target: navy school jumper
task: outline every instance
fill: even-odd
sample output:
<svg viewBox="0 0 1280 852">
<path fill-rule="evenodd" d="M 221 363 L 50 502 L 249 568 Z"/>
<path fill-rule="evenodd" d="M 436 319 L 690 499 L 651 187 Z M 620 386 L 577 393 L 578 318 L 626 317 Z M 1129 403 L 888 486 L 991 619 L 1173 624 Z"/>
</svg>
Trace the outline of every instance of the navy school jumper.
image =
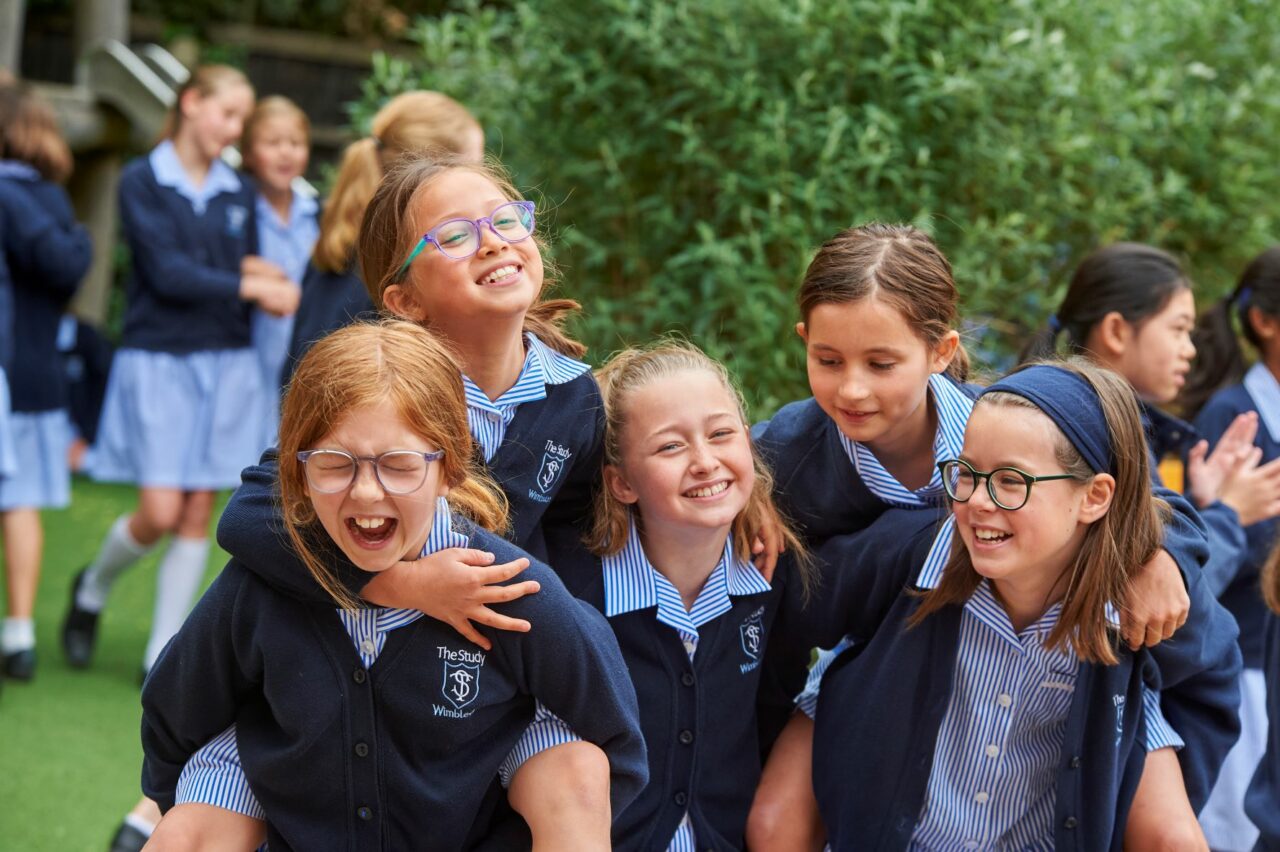
<svg viewBox="0 0 1280 852">
<path fill-rule="evenodd" d="M 250 347 L 251 304 L 239 299 L 240 265 L 244 256 L 258 252 L 255 193 L 251 185 L 242 180 L 238 192 L 223 192 L 210 199 L 203 214 L 197 214 L 189 201 L 172 188 L 158 184 L 147 155 L 131 161 L 123 170 L 118 194 L 124 234 L 131 251 L 131 262 L 121 347 L 182 354 L 200 351 Z"/>
<path fill-rule="evenodd" d="M 68 407 L 68 393 L 57 347 L 58 327 L 68 302 L 75 293 L 92 260 L 92 247 L 88 233 L 76 220 L 68 197 L 62 187 L 32 174 L 32 178 L 0 176 L 0 207 L 5 224 L 0 227 L 0 244 L 13 281 L 13 304 L 12 333 L 15 344 L 11 364 L 6 365 L 14 412 L 44 412 Z"/>
<path fill-rule="evenodd" d="M 814 786 L 833 850 L 906 850 L 922 808 L 934 757 L 935 743 L 952 690 L 962 608 L 951 605 L 910 630 L 905 623 L 920 601 L 908 591 L 932 543 L 932 527 L 915 513 L 893 509 L 862 534 L 832 539 L 818 554 L 842 565 L 839 574 L 844 584 L 865 584 L 864 595 L 844 591 L 842 601 L 860 601 L 847 616 L 861 642 L 855 653 L 842 654 L 823 679 L 814 743 Z M 1188 621 L 1171 640 L 1135 653 L 1122 646 L 1118 666 L 1081 663 L 1067 722 L 1056 787 L 1055 844 L 1059 850 L 1120 850 L 1128 811 L 1145 761 L 1142 684 L 1161 691 L 1162 713 L 1187 744 L 1178 754 L 1193 809 L 1202 807 L 1238 731 L 1240 658 L 1234 621 L 1216 601 L 1201 572 L 1188 574 L 1191 609 Z"/>
<path fill-rule="evenodd" d="M 307 265 L 301 285 L 301 300 L 296 314 L 286 361 L 281 375 L 281 387 L 287 385 L 298 362 L 313 344 L 330 333 L 360 319 L 376 317 L 376 310 L 353 260 L 341 274 L 316 268 L 314 260 Z"/>
<path fill-rule="evenodd" d="M 772 419 L 756 425 L 752 431 L 754 443 L 775 475 L 775 499 L 782 512 L 798 525 L 801 536 L 815 546 L 831 537 L 864 530 L 890 507 L 871 492 L 859 477 L 841 443 L 837 426 L 812 398 L 785 405 Z M 793 699 L 803 687 L 812 650 L 800 641 L 801 633 L 778 626 L 765 662 L 759 706 L 762 748 L 767 752 L 794 711 Z M 1175 510 L 1165 529 L 1164 546 L 1186 578 L 1199 571 L 1208 558 L 1205 523 L 1188 501 L 1157 483 L 1154 491 Z M 972 384 L 961 384 L 962 390 L 976 396 L 982 389 Z"/>
<path fill-rule="evenodd" d="M 1256 849 L 1260 852 L 1280 852 L 1280 615 L 1267 611 L 1264 622 L 1265 644 L 1264 660 L 1267 695 L 1266 702 L 1269 725 L 1265 753 L 1252 780 L 1245 797 L 1245 812 L 1261 833 Z"/>
<path fill-rule="evenodd" d="M 143 689 L 143 790 L 165 810 L 172 807 L 179 773 L 192 753 L 235 722 L 239 753 L 254 794 L 268 814 L 268 843 L 273 849 L 334 849 L 338 838 L 348 838 L 341 848 L 451 850 L 493 846 L 492 831 L 503 832 L 504 794 L 495 781 L 499 766 L 533 719 L 535 697 L 609 756 L 613 813 L 623 812 L 647 781 L 646 762 L 633 689 L 611 630 L 598 612 L 571 597 L 548 567 L 535 561 L 520 579 L 538 579 L 541 592 L 497 607 L 508 616 L 528 619 L 537 627 L 526 634 L 478 628 L 494 643 L 489 653 L 463 639 L 449 626 L 427 616 L 386 634 L 386 645 L 371 669 L 366 670 L 332 603 L 304 603 L 275 591 L 233 559 L 215 581 L 154 667 Z M 501 562 L 526 555 L 494 534 L 468 526 L 471 547 L 493 551 Z M 470 700 L 458 704 L 444 691 L 451 668 L 472 667 L 476 688 Z"/>
<path fill-rule="evenodd" d="M 1247 551 L 1235 572 L 1212 573 L 1209 577 L 1210 583 L 1222 602 L 1236 618 L 1241 630 L 1240 643 L 1246 668 L 1261 669 L 1263 661 L 1263 637 L 1265 632 L 1266 610 L 1259 593 L 1259 575 L 1268 555 L 1280 532 L 1280 520 L 1268 518 L 1244 529 Z M 1196 417 L 1195 426 L 1213 446 L 1230 424 L 1239 414 L 1257 410 L 1256 404 L 1243 385 L 1234 385 L 1215 394 Z M 1263 450 L 1263 462 L 1280 458 L 1280 447 L 1264 423 L 1260 423 L 1254 444 Z"/>
<path fill-rule="evenodd" d="M 546 385 L 547 398 L 521 404 L 497 453 L 487 465 L 489 473 L 506 494 L 510 504 L 511 524 L 508 539 L 537 559 L 547 560 L 549 538 L 556 543 L 553 565 L 582 551 L 582 524 L 591 518 L 592 491 L 600 476 L 604 421 L 599 389 L 589 371 L 568 382 Z M 325 593 L 312 580 L 286 538 L 276 499 L 278 470 L 275 450 L 266 451 L 259 465 L 244 469 L 241 486 L 233 495 L 218 524 L 217 539 L 226 551 L 240 555 L 246 566 L 274 586 L 304 600 L 325 600 Z M 356 595 L 375 575 L 359 570 L 331 542 L 321 550 L 344 586 Z M 538 475 L 548 452 L 568 461 L 561 475 L 545 488 Z"/>
</svg>

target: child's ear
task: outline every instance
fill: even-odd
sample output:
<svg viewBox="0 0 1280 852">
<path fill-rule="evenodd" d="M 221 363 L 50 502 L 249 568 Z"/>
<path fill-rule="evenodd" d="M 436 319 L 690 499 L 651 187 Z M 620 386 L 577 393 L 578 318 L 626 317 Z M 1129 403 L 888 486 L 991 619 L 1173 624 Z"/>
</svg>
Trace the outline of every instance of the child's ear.
<svg viewBox="0 0 1280 852">
<path fill-rule="evenodd" d="M 1134 328 L 1119 312 L 1113 311 L 1108 313 L 1098 322 L 1090 336 L 1088 348 L 1104 359 L 1120 358 L 1132 343 Z"/>
<path fill-rule="evenodd" d="M 1280 318 L 1267 314 L 1254 305 L 1247 309 L 1246 316 L 1247 321 L 1259 339 L 1268 343 L 1280 336 Z"/>
<path fill-rule="evenodd" d="M 1091 481 L 1085 488 L 1079 516 L 1080 521 L 1084 523 L 1092 523 L 1102 518 L 1109 511 L 1114 495 L 1116 483 L 1114 478 L 1110 474 L 1100 473 L 1095 475 Z"/>
<path fill-rule="evenodd" d="M 605 485 L 616 499 L 625 504 L 633 504 L 637 502 L 639 496 L 627 481 L 617 465 L 605 464 L 603 471 Z"/>
<path fill-rule="evenodd" d="M 937 373 L 943 372 L 949 367 L 959 348 L 960 342 L 959 333 L 954 329 L 947 332 L 933 347 L 933 355 L 930 372 Z"/>
<path fill-rule="evenodd" d="M 383 291 L 383 302 L 385 309 L 400 318 L 422 323 L 425 319 L 410 286 L 398 284 L 391 284 Z"/>
<path fill-rule="evenodd" d="M 807 335 L 807 327 L 804 321 L 800 321 L 796 323 L 795 328 L 796 333 L 801 337 L 803 341 L 807 344 L 808 340 Z"/>
</svg>

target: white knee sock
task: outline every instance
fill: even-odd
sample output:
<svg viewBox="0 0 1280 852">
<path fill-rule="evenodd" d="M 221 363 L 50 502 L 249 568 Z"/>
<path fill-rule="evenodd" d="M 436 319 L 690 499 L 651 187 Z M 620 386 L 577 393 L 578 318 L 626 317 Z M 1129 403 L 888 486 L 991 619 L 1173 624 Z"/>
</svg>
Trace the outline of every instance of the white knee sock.
<svg viewBox="0 0 1280 852">
<path fill-rule="evenodd" d="M 129 515 L 122 515 L 113 524 L 102 544 L 99 552 L 86 572 L 77 597 L 77 604 L 80 608 L 96 612 L 103 610 L 113 583 L 125 570 L 148 552 L 152 546 L 138 543 L 128 531 Z"/>
<path fill-rule="evenodd" d="M 34 623 L 32 619 L 6 618 L 3 623 L 3 627 L 0 633 L 0 650 L 7 654 L 27 650 L 35 647 Z"/>
<path fill-rule="evenodd" d="M 161 561 L 157 577 L 155 608 L 151 632 L 144 658 L 144 668 L 149 670 L 170 638 L 181 628 L 201 584 L 211 544 L 207 538 L 194 539 L 175 536 Z"/>
</svg>

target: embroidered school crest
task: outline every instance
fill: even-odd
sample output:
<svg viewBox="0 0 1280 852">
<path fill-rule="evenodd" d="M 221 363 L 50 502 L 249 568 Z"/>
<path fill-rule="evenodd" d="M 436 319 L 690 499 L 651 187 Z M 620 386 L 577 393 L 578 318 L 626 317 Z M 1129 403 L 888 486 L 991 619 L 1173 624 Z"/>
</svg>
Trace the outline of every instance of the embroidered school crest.
<svg viewBox="0 0 1280 852">
<path fill-rule="evenodd" d="M 443 670 L 442 694 L 456 709 L 460 710 L 475 701 L 478 696 L 478 679 L 481 667 L 480 663 L 461 663 L 445 662 Z"/>
<path fill-rule="evenodd" d="M 541 465 L 536 478 L 536 485 L 543 494 L 549 494 L 567 466 L 567 462 L 572 453 L 568 449 L 549 439 L 545 447 Z"/>
<path fill-rule="evenodd" d="M 244 206 L 238 205 L 229 205 L 226 210 L 226 227 L 228 235 L 238 237 L 242 235 L 249 211 Z"/>
<path fill-rule="evenodd" d="M 762 622 L 763 608 L 759 608 L 752 612 L 740 626 L 740 638 L 743 651 L 751 660 L 759 660 L 764 638 L 764 627 Z"/>
</svg>

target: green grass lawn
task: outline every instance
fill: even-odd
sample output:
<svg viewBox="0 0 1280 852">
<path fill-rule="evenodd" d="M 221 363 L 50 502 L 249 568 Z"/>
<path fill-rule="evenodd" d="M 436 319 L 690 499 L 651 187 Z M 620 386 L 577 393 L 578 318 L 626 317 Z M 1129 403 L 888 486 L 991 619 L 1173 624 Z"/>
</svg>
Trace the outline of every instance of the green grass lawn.
<svg viewBox="0 0 1280 852">
<path fill-rule="evenodd" d="M 131 487 L 100 485 L 77 478 L 70 509 L 45 513 L 46 551 L 36 613 L 39 666 L 35 680 L 27 685 L 6 680 L 0 700 L 0 848 L 15 850 L 103 850 L 121 817 L 140 798 L 139 673 L 152 615 L 155 569 L 163 545 L 135 566 L 118 582 L 102 621 L 95 662 L 88 671 L 71 670 L 62 657 L 58 634 L 73 574 L 92 557 L 114 518 L 134 508 L 135 492 Z M 210 582 L 227 557 L 215 546 L 206 580 Z"/>
</svg>

